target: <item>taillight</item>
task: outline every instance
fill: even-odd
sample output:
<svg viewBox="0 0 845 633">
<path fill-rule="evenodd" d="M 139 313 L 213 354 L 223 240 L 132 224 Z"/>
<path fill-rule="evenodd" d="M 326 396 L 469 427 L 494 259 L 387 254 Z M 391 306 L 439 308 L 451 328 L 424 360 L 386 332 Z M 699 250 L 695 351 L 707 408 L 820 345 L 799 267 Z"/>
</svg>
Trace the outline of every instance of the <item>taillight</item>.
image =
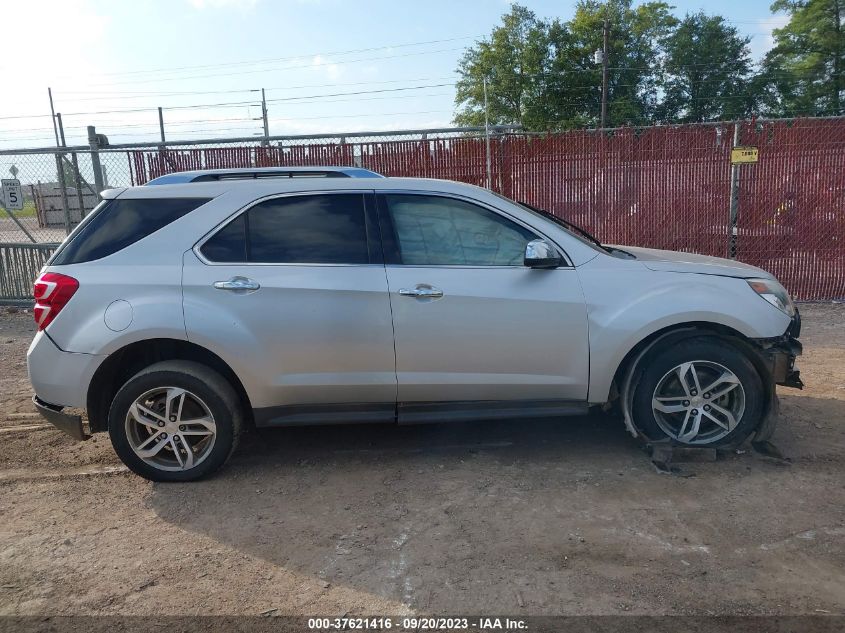
<svg viewBox="0 0 845 633">
<path fill-rule="evenodd" d="M 49 272 L 40 275 L 34 283 L 33 293 L 35 300 L 33 314 L 39 330 L 45 329 L 68 302 L 79 287 L 78 281 L 70 276 Z"/>
</svg>

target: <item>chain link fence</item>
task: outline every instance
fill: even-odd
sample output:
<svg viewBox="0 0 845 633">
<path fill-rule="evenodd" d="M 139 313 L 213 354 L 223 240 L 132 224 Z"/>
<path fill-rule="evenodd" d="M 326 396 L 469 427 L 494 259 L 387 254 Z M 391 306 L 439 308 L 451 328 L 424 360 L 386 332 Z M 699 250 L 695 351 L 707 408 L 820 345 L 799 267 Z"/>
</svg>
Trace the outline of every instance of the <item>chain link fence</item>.
<svg viewBox="0 0 845 633">
<path fill-rule="evenodd" d="M 105 188 L 142 185 L 159 175 L 193 169 L 335 165 L 364 167 L 389 176 L 445 178 L 488 187 L 511 198 L 544 208 L 595 233 L 603 241 L 737 258 L 773 272 L 800 300 L 833 300 L 845 297 L 845 118 L 737 122 L 530 134 L 511 127 L 466 128 L 313 136 L 225 139 L 179 143 L 0 151 L 0 173 L 15 165 L 24 190 L 25 208 L 11 217 L 3 210 L 0 231 L 0 299 L 27 297 L 32 277 L 55 246 L 98 202 L 97 192 Z M 759 161 L 731 168 L 731 151 L 735 144 L 756 147 Z"/>
</svg>

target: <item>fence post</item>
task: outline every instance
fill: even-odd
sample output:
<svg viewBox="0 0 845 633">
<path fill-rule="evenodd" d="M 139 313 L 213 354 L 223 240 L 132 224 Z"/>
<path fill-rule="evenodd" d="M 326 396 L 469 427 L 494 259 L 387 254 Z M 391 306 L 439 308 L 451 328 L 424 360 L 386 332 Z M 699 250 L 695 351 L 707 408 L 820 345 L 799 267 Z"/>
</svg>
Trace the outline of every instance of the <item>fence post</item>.
<svg viewBox="0 0 845 633">
<path fill-rule="evenodd" d="M 66 234 L 70 234 L 70 222 L 69 201 L 67 193 L 67 184 L 65 179 L 64 166 L 63 160 L 64 160 L 63 154 L 57 153 L 55 155 L 58 180 L 64 213 L 64 221 Z"/>
<path fill-rule="evenodd" d="M 98 138 L 96 133 L 95 126 L 87 126 L 88 139 L 91 152 L 91 159 L 94 176 L 95 187 L 98 200 L 101 200 L 101 193 L 104 188 L 102 172 L 99 154 L 98 152 L 99 146 Z"/>
<path fill-rule="evenodd" d="M 75 179 L 75 186 L 77 194 L 77 200 L 79 205 L 80 221 L 85 215 L 84 195 L 82 189 L 82 179 L 80 174 L 77 153 L 72 151 L 71 155 L 73 168 Z"/>
<path fill-rule="evenodd" d="M 732 162 L 731 167 L 731 183 L 730 204 L 729 227 L 729 242 L 728 255 L 730 259 L 736 259 L 738 229 L 737 228 L 737 221 L 739 206 L 740 165 Z M 740 132 L 741 122 L 737 121 L 734 125 L 734 132 L 732 148 L 740 145 Z"/>
<path fill-rule="evenodd" d="M 483 79 L 483 87 L 484 107 L 485 121 L 484 125 L 485 129 L 486 170 L 486 185 L 488 189 L 492 190 L 491 161 L 490 135 L 488 107 L 487 80 L 485 76 Z"/>
</svg>

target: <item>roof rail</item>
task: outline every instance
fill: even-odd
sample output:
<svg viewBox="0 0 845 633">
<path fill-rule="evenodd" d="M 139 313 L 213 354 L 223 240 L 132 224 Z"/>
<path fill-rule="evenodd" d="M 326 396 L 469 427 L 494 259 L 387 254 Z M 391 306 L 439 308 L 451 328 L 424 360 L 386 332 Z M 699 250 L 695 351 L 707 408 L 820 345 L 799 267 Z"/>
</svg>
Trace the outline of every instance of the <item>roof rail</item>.
<svg viewBox="0 0 845 633">
<path fill-rule="evenodd" d="M 158 185 L 231 180 L 277 178 L 384 178 L 381 174 L 366 169 L 353 167 L 317 166 L 298 166 L 291 167 L 245 168 L 200 170 L 180 172 L 163 175 L 149 181 L 145 185 Z"/>
</svg>

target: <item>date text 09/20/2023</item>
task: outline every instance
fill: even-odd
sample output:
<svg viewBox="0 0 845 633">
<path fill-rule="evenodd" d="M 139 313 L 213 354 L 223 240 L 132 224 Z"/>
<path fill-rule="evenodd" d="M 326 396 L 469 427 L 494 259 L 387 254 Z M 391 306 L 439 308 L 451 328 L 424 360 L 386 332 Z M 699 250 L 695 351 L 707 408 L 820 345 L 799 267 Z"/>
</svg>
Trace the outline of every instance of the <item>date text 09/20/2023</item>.
<svg viewBox="0 0 845 633">
<path fill-rule="evenodd" d="M 487 617 L 468 618 L 464 617 L 410 617 L 394 618 L 388 617 L 353 617 L 331 618 L 308 618 L 308 629 L 316 631 L 343 630 L 388 630 L 395 629 L 399 631 L 408 630 L 416 631 L 461 630 L 491 631 L 500 630 L 523 630 L 527 628 L 526 620 L 515 618 Z"/>
</svg>

